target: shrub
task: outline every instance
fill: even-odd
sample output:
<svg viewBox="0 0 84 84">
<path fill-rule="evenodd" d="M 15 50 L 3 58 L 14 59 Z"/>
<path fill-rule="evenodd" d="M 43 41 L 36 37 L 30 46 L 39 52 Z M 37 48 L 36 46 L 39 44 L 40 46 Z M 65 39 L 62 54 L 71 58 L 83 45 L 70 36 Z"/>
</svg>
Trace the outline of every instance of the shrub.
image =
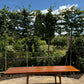
<svg viewBox="0 0 84 84">
<path fill-rule="evenodd" d="M 65 48 L 63 47 L 67 46 L 67 37 L 54 37 L 56 38 L 52 39 L 51 44 L 57 47 L 58 48 Z"/>
<path fill-rule="evenodd" d="M 84 58 L 84 38 L 80 37 L 77 37 L 74 41 L 71 47 L 71 52 L 72 50 L 71 54 L 72 52 L 71 60 L 72 58 L 72 65 L 77 67 L 80 68 L 82 68 L 79 66 L 84 66 L 84 64 L 80 62 L 83 62 L 84 60 L 80 60 Z M 70 49 L 69 47 L 67 54 L 66 53 L 67 57 L 67 61 L 69 65 L 70 59 Z"/>
</svg>

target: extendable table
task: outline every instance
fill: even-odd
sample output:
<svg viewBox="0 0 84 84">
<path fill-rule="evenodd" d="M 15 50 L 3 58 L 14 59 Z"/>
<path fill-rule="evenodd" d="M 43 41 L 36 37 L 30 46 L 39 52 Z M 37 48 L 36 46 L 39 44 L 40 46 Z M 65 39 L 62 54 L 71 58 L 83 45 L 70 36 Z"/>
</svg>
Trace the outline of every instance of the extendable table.
<svg viewBox="0 0 84 84">
<path fill-rule="evenodd" d="M 6 70 L 5 74 L 27 74 L 27 83 L 25 84 L 29 84 L 29 75 L 34 74 L 51 74 L 55 75 L 55 84 L 56 84 L 56 75 L 58 72 L 59 76 L 59 80 L 60 84 L 61 84 L 61 73 L 72 72 L 76 72 L 80 71 L 80 70 L 72 66 L 35 66 L 33 67 L 12 67 L 7 70 Z"/>
</svg>

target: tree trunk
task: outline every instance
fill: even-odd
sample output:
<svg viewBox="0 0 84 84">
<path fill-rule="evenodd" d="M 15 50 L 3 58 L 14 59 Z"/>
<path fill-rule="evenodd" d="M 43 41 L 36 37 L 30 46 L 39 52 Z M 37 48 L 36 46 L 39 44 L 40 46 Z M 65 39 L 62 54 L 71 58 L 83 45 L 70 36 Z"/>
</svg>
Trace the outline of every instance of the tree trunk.
<svg viewBox="0 0 84 84">
<path fill-rule="evenodd" d="M 7 69 L 7 55 L 6 44 L 6 39 L 4 43 L 5 45 L 5 72 Z"/>
<path fill-rule="evenodd" d="M 69 50 L 70 44 L 70 37 L 68 37 L 67 40 L 67 50 Z M 68 58 L 66 54 L 66 58 L 65 65 L 68 65 L 68 61 L 67 58 Z"/>
<path fill-rule="evenodd" d="M 26 43 L 26 64 L 28 67 L 28 51 L 27 40 Z M 25 40 L 26 40 L 26 39 L 25 38 Z"/>
<path fill-rule="evenodd" d="M 48 67 L 50 64 L 50 55 L 49 57 L 50 53 L 50 40 L 48 38 Z"/>
<path fill-rule="evenodd" d="M 72 44 L 72 27 L 71 30 L 71 36 L 70 40 L 71 38 L 70 49 L 70 65 L 72 65 L 72 48 L 71 50 Z"/>
</svg>

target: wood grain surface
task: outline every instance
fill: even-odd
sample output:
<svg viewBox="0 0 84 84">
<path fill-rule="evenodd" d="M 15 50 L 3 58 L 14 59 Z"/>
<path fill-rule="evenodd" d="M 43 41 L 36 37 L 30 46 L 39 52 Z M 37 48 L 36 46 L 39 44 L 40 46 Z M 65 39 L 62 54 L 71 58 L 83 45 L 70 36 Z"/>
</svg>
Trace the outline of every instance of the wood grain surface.
<svg viewBox="0 0 84 84">
<path fill-rule="evenodd" d="M 61 73 L 64 72 L 76 72 L 81 71 L 76 68 L 72 66 L 37 66 L 35 67 L 12 67 L 7 70 L 4 74 L 53 74 L 61 72 Z"/>
</svg>

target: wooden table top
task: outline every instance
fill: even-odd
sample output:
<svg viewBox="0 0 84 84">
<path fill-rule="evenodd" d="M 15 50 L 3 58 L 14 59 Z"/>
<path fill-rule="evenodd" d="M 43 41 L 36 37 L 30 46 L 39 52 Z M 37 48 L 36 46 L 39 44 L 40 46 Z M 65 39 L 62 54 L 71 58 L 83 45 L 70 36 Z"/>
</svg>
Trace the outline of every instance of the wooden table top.
<svg viewBox="0 0 84 84">
<path fill-rule="evenodd" d="M 5 73 L 6 74 L 39 74 L 48 73 L 52 73 L 53 75 L 53 73 L 66 72 L 76 72 L 81 71 L 76 68 L 72 66 L 37 66 L 35 67 L 13 67 L 8 69 Z"/>
</svg>

